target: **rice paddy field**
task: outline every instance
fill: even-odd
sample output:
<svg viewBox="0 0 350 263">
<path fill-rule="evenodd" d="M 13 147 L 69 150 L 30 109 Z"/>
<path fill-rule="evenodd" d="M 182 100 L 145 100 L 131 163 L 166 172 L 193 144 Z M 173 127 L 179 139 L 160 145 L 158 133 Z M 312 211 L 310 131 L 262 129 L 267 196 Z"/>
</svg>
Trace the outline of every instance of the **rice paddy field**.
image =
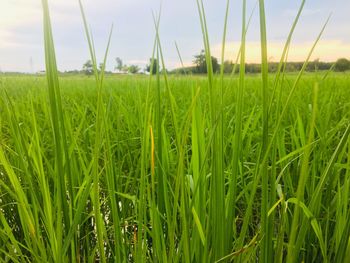
<svg viewBox="0 0 350 263">
<path fill-rule="evenodd" d="M 90 32 L 86 30 L 87 39 L 96 73 L 91 77 L 58 75 L 47 1 L 43 1 L 46 66 L 46 76 L 0 75 L 0 262 L 350 262 L 350 74 L 330 71 L 310 73 L 304 72 L 310 56 L 299 73 L 285 73 L 284 68 L 290 42 L 289 38 L 277 73 L 268 73 L 263 1 L 260 1 L 262 60 L 262 74 L 245 74 L 245 41 L 246 23 L 243 15 L 241 54 L 238 74 L 213 73 L 208 62 L 208 75 L 168 75 L 163 72 L 148 76 L 115 76 L 97 72 L 95 53 Z M 198 8 L 201 19 L 206 57 L 211 58 L 203 6 L 199 3 Z M 156 34 L 153 56 L 164 64 L 160 36 Z M 86 19 L 82 10 L 82 17 L 86 27 Z M 155 17 L 156 33 L 159 21 Z"/>
</svg>

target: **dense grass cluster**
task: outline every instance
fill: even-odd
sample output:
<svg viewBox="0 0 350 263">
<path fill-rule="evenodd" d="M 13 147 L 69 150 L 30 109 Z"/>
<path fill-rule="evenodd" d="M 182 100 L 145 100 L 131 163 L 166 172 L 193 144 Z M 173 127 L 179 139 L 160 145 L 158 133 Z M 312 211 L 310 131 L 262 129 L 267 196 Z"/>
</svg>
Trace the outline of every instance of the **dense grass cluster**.
<svg viewBox="0 0 350 263">
<path fill-rule="evenodd" d="M 285 74 L 284 67 L 292 34 L 304 4 L 304 0 L 290 33 L 277 73 L 272 75 L 268 73 L 266 29 L 263 1 L 259 1 L 262 51 L 261 75 L 245 75 L 245 1 L 243 5 L 242 40 L 239 62 L 239 75 L 214 74 L 209 61 L 207 76 L 167 76 L 165 72 L 149 76 L 105 76 L 97 71 L 94 47 L 90 33 L 86 30 L 95 76 L 58 77 L 47 1 L 43 0 L 47 76 L 0 76 L 0 259 L 4 262 L 253 262 L 348 262 L 350 258 L 349 248 L 350 226 L 350 75 L 330 72 L 304 73 L 308 59 L 298 74 Z M 202 27 L 206 58 L 211 58 L 203 4 L 198 0 L 198 9 Z M 164 65 L 160 36 L 156 33 L 153 56 Z M 223 62 L 226 34 L 227 11 L 223 37 Z M 158 33 L 159 19 L 155 17 L 155 28 Z M 82 11 L 85 28 L 88 24 Z"/>
<path fill-rule="evenodd" d="M 211 203 L 213 157 L 209 153 L 213 139 L 208 102 L 207 80 L 203 78 L 182 77 L 169 79 L 176 105 L 176 122 L 181 124 L 180 143 L 176 143 L 176 134 L 165 89 L 161 89 L 161 120 L 156 120 L 157 95 L 152 85 L 148 106 L 147 102 L 148 80 L 144 77 L 106 78 L 102 98 L 105 111 L 103 117 L 103 130 L 96 131 L 96 93 L 94 79 L 85 77 L 60 78 L 68 157 L 64 162 L 70 165 L 70 173 L 58 173 L 47 88 L 44 77 L 2 77 L 1 122 L 1 238 L 1 258 L 11 260 L 59 261 L 55 254 L 59 234 L 63 235 L 61 241 L 65 248 L 61 260 L 75 259 L 84 261 L 99 258 L 91 177 L 93 162 L 99 162 L 99 199 L 106 259 L 119 255 L 119 259 L 159 259 L 184 260 L 186 248 L 192 261 L 209 260 L 216 244 L 211 241 L 212 235 L 211 214 L 221 202 Z M 322 183 L 312 214 L 314 222 L 307 217 L 309 209 L 302 209 L 299 216 L 307 229 L 302 240 L 299 260 L 304 257 L 308 262 L 322 260 L 321 243 L 311 223 L 318 226 L 328 257 L 333 258 L 340 245 L 349 220 L 349 141 L 340 143 L 350 118 L 350 79 L 347 75 L 332 74 L 322 81 L 323 73 L 304 76 L 279 128 L 274 149 L 274 157 L 268 163 L 268 173 L 272 181 L 273 199 L 268 208 L 274 208 L 271 214 L 273 250 L 281 256 L 286 251 L 294 213 L 294 203 L 300 176 L 307 172 L 303 205 L 308 205 Z M 249 76 L 246 81 L 242 122 L 242 145 L 237 182 L 237 192 L 234 221 L 228 223 L 223 216 L 219 223 L 226 229 L 232 224 L 232 234 L 225 231 L 223 237 L 228 239 L 226 253 L 254 260 L 261 239 L 260 218 L 261 187 L 258 183 L 252 207 L 247 210 L 255 180 L 261 144 L 261 82 L 258 76 Z M 223 146 L 223 166 L 225 193 L 233 170 L 235 108 L 237 80 L 225 79 Z M 59 228 L 57 185 L 61 175 L 65 177 L 67 217 Z M 296 76 L 287 75 L 284 87 L 279 96 L 283 105 Z M 250 213 L 242 247 L 235 245 L 248 212 Z M 98 160 L 94 156 L 95 136 L 102 136 Z M 159 198 L 159 186 L 160 176 L 165 183 L 166 192 Z M 271 113 L 276 118 L 281 112 L 273 106 Z M 314 83 L 319 83 L 318 94 L 313 89 Z M 270 130 L 274 132 L 275 123 L 271 122 Z M 318 112 L 313 123 L 312 116 L 314 111 Z M 159 122 L 161 134 L 156 133 Z M 315 134 L 310 140 L 311 129 Z M 162 148 L 159 155 L 158 142 Z M 309 165 L 308 172 L 302 171 Z"/>
</svg>

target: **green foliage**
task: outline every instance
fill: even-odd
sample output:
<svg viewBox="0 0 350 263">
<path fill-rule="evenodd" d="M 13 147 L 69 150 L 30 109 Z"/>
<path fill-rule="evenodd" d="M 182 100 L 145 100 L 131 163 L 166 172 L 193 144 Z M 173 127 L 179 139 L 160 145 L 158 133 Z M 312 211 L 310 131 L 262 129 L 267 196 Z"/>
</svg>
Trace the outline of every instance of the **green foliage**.
<svg viewBox="0 0 350 263">
<path fill-rule="evenodd" d="M 261 63 L 251 68 L 246 62 L 246 35 L 250 20 L 246 20 L 246 1 L 243 0 L 240 54 L 235 63 L 225 61 L 225 46 L 230 4 L 228 0 L 225 13 L 220 69 L 212 59 L 203 1 L 197 3 L 205 50 L 200 55 L 206 66 L 207 76 L 168 76 L 165 65 L 159 31 L 159 17 L 154 16 L 155 37 L 149 77 L 104 75 L 111 35 L 108 41 L 103 62 L 98 69 L 93 40 L 80 0 L 80 7 L 91 58 L 87 65 L 94 78 L 76 75 L 60 77 L 57 67 L 48 3 L 43 0 L 46 76 L 0 75 L 0 258 L 2 262 L 254 262 L 258 259 L 262 262 L 349 262 L 350 208 L 350 108 L 349 79 L 347 74 L 317 71 L 323 66 L 320 61 L 309 61 L 327 23 L 322 28 L 303 64 L 286 64 L 292 37 L 305 3 L 301 3 L 290 31 L 279 63 L 268 63 L 264 0 L 259 0 Z M 299 74 L 288 74 L 288 65 L 294 65 Z M 304 74 L 307 69 L 318 72 L 314 74 Z M 245 74 L 259 71 L 262 76 Z"/>
<path fill-rule="evenodd" d="M 195 66 L 195 68 L 194 73 L 205 74 L 207 73 L 207 66 L 205 52 L 204 50 L 201 50 L 200 54 L 194 56 L 194 58 L 193 62 Z M 211 56 L 211 63 L 213 68 L 213 72 L 215 73 L 219 71 L 220 66 L 216 57 Z"/>
<path fill-rule="evenodd" d="M 192 116 L 187 137 L 178 147 L 174 145 L 175 129 L 168 114 L 162 116 L 163 144 L 163 168 L 168 177 L 170 211 L 169 226 L 165 229 L 155 227 L 155 223 L 149 216 L 153 197 L 147 194 L 152 190 L 151 177 L 152 151 L 149 125 L 156 127 L 156 120 L 143 121 L 152 109 L 146 105 L 148 84 L 148 78 L 141 76 L 106 76 L 103 95 L 108 111 L 102 116 L 105 124 L 100 161 L 101 213 L 108 219 L 104 223 L 110 243 L 106 244 L 106 255 L 136 258 L 133 244 L 142 242 L 134 234 L 140 234 L 149 248 L 155 245 L 153 237 L 158 236 L 164 240 L 166 248 L 174 257 L 181 259 L 182 243 L 171 243 L 174 239 L 183 240 L 185 230 L 191 240 L 190 254 L 209 256 L 209 252 L 216 244 L 210 242 L 211 228 L 206 220 L 208 213 L 208 185 L 213 163 L 208 154 L 208 147 L 212 141 L 212 129 L 209 125 L 207 81 L 201 77 L 170 77 L 169 81 L 179 110 L 175 116 L 179 123 L 185 122 L 188 117 Z M 56 171 L 52 168 L 55 163 L 54 147 L 55 143 L 51 128 L 50 109 L 46 103 L 48 94 L 43 77 L 5 76 L 1 88 L 0 111 L 2 152 L 0 183 L 2 198 L 0 217 L 1 232 L 0 239 L 0 258 L 36 258 L 41 261 L 53 258 L 53 246 L 45 241 L 55 244 L 55 229 L 48 231 L 50 225 L 58 220 L 55 212 L 57 193 L 51 190 L 55 185 Z M 348 241 L 343 234 L 348 229 L 350 172 L 349 165 L 349 139 L 346 147 L 340 148 L 340 155 L 336 157 L 325 175 L 325 183 L 317 200 L 321 199 L 322 206 L 311 210 L 309 204 L 323 173 L 326 169 L 350 119 L 350 109 L 348 88 L 349 80 L 344 75 L 332 74 L 319 84 L 317 113 L 313 138 L 309 137 L 314 102 L 312 86 L 320 77 L 311 74 L 303 77 L 303 83 L 296 92 L 280 127 L 276 147 L 278 157 L 274 165 L 278 175 L 275 183 L 280 185 L 283 197 L 296 197 L 298 182 L 302 164 L 308 160 L 308 175 L 303 202 L 313 215 L 322 231 L 328 257 L 332 259 L 334 253 L 341 247 L 346 248 Z M 89 194 L 92 190 L 91 167 L 94 156 L 96 113 L 96 94 L 95 81 L 91 78 L 73 76 L 60 79 L 67 140 L 70 150 L 69 157 L 72 167 L 72 188 L 75 198 L 71 212 L 77 215 L 78 228 L 62 229 L 63 241 L 68 247 L 63 255 L 64 261 L 71 261 L 73 251 L 83 262 L 98 256 L 95 230 L 92 226 L 94 209 Z M 241 175 L 237 179 L 236 216 L 233 222 L 239 234 L 247 207 L 248 195 L 254 181 L 254 168 L 259 157 L 258 147 L 261 143 L 259 98 L 261 91 L 255 88 L 260 84 L 255 76 L 247 76 L 243 96 L 245 100 L 242 115 L 243 122 L 242 133 Z M 239 253 L 241 247 L 234 244 L 234 232 L 228 244 L 234 259 L 254 257 L 254 251 L 259 248 L 260 234 L 248 249 L 248 244 L 259 231 L 260 211 L 260 195 L 256 194 L 248 225 L 250 230 L 245 236 L 243 247 L 247 247 L 244 254 Z M 230 179 L 232 169 L 234 129 L 231 123 L 236 114 L 232 107 L 236 93 L 226 93 L 223 104 L 228 110 L 224 112 L 224 162 L 225 180 Z M 280 233 L 287 242 L 293 216 L 294 205 L 282 202 L 275 207 L 273 238 L 277 238 Z M 308 228 L 298 259 L 304 258 L 305 262 L 322 261 L 322 253 L 318 237 L 308 220 L 304 223 Z M 184 198 L 183 202 L 174 195 L 180 187 L 181 175 L 184 180 Z M 168 112 L 168 101 L 164 90 L 159 94 L 165 99 L 161 104 L 161 112 Z M 32 241 L 28 233 L 31 219 L 37 234 Z M 281 95 L 281 105 L 286 102 L 289 86 L 285 86 Z M 159 253 L 145 250 L 146 256 L 151 261 Z M 285 83 L 294 83 L 296 76 L 286 74 Z M 181 222 L 180 209 L 185 209 L 186 228 Z M 139 227 L 140 215 L 143 219 L 144 232 L 138 232 Z M 34 245 L 41 241 L 44 250 L 35 250 Z M 224 86 L 232 85 L 232 81 L 225 76 Z M 287 246 L 282 243 L 282 255 L 287 253 Z M 144 211 L 142 215 L 137 212 L 142 203 Z M 144 191 L 140 188 L 140 181 L 145 180 Z M 270 133 L 275 132 L 273 121 L 270 125 Z M 21 220 L 27 210 L 30 218 Z M 155 98 L 155 90 L 150 90 L 150 96 Z M 300 208 L 300 216 L 308 218 Z M 227 228 L 227 219 L 220 222 Z M 180 148 L 184 151 L 180 162 Z M 12 178 L 20 178 L 17 182 L 11 182 Z M 273 82 L 269 79 L 270 93 Z M 184 172 L 178 177 L 178 169 Z M 154 177 L 156 187 L 159 178 Z M 8 101 L 5 95 L 5 89 L 8 94 Z M 66 179 L 66 188 L 70 185 Z M 30 248 L 29 252 L 22 245 Z M 310 153 L 305 155 L 307 148 Z"/>
<path fill-rule="evenodd" d="M 123 62 L 121 58 L 117 57 L 115 60 L 116 60 L 116 63 L 115 70 L 118 70 L 120 73 L 123 69 Z"/>
<path fill-rule="evenodd" d="M 135 74 L 139 72 L 140 70 L 139 66 L 135 65 L 131 65 L 129 66 L 128 67 L 128 72 L 132 74 Z"/>
<path fill-rule="evenodd" d="M 150 58 L 149 62 L 150 63 L 146 65 L 145 71 L 153 74 L 153 75 L 157 74 L 157 71 L 160 71 L 160 67 L 159 62 L 157 58 Z"/>
<path fill-rule="evenodd" d="M 337 60 L 335 64 L 335 68 L 333 68 L 337 71 L 342 72 L 349 70 L 350 70 L 350 61 L 344 58 L 341 58 Z"/>
<path fill-rule="evenodd" d="M 334 62 L 324 62 L 317 60 L 309 62 L 305 71 L 310 72 L 328 71 L 333 68 Z M 240 65 L 235 63 L 231 61 L 226 60 L 224 63 L 224 74 L 231 74 L 235 68 L 235 74 L 239 73 Z M 287 62 L 285 65 L 285 72 L 298 72 L 302 69 L 304 62 Z M 261 73 L 261 63 L 246 63 L 245 68 L 245 72 L 251 74 L 256 74 Z M 185 74 L 192 73 L 194 74 L 199 73 L 203 73 L 198 70 L 196 66 L 191 66 L 193 67 L 188 67 L 180 68 L 173 70 L 174 73 L 178 73 Z M 279 63 L 277 62 L 268 62 L 268 73 L 275 73 L 278 71 Z M 220 67 L 220 65 L 217 66 Z"/>
<path fill-rule="evenodd" d="M 84 74 L 87 75 L 92 75 L 93 73 L 93 65 L 91 60 L 87 60 L 83 65 L 83 68 L 82 69 Z"/>
</svg>

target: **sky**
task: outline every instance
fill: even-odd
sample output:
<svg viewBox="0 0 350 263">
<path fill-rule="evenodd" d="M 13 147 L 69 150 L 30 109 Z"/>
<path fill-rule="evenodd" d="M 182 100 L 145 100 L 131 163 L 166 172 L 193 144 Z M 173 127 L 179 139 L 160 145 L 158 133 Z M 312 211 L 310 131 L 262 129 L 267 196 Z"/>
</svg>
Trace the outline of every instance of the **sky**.
<svg viewBox="0 0 350 263">
<path fill-rule="evenodd" d="M 203 41 L 197 8 L 195 0 L 82 0 L 90 27 L 93 33 L 98 60 L 102 61 L 111 25 L 114 25 L 111 47 L 108 58 L 107 70 L 114 70 L 115 58 L 120 57 L 125 64 L 137 64 L 143 69 L 151 56 L 155 34 L 152 12 L 158 13 L 161 8 L 160 35 L 166 66 L 170 69 L 181 66 L 176 50 L 175 41 L 178 46 L 185 65 L 191 65 L 195 54 L 198 54 L 203 47 Z M 0 0 L 0 71 L 36 72 L 44 69 L 44 55 L 41 0 Z M 333 61 L 340 57 L 350 58 L 350 14 L 350 0 L 306 0 L 304 11 L 295 32 L 289 55 L 290 61 L 304 61 L 328 16 L 332 14 L 331 18 L 312 58 L 324 61 Z M 89 52 L 79 8 L 78 0 L 49 0 L 58 67 L 60 71 L 81 69 L 85 61 L 89 59 Z M 301 0 L 266 0 L 267 29 L 268 39 L 268 56 L 270 61 L 278 61 Z M 212 54 L 220 58 L 226 0 L 203 0 L 206 12 Z M 229 18 L 225 59 L 235 61 L 240 42 L 241 28 L 242 0 L 231 0 Z M 259 62 L 260 56 L 259 9 L 255 9 L 247 37 L 247 62 Z M 254 9 L 257 0 L 247 0 L 247 17 Z"/>
</svg>

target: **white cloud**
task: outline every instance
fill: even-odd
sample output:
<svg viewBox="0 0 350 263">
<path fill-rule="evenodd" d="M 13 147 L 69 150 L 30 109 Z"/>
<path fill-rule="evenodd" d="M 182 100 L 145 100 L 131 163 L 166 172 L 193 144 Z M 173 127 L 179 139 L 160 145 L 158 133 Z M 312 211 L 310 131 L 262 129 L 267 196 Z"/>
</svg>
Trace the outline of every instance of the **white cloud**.
<svg viewBox="0 0 350 263">
<path fill-rule="evenodd" d="M 23 42 L 23 37 L 26 37 L 31 34 L 34 42 L 38 37 L 37 32 L 41 32 L 42 28 L 42 8 L 40 0 L 1 0 L 0 17 L 0 45 L 2 48 L 7 47 L 16 47 L 31 44 Z M 76 11 L 79 11 L 78 6 L 76 1 L 66 0 L 62 0 L 60 1 L 50 1 L 50 12 L 55 23 L 67 25 L 77 20 L 78 16 L 75 15 Z"/>
<path fill-rule="evenodd" d="M 41 10 L 40 1 L 34 0 L 2 0 L 1 3 L 0 16 L 0 20 L 1 28 L 4 29 L 20 25 L 25 24 L 36 22 L 41 19 Z"/>
</svg>

